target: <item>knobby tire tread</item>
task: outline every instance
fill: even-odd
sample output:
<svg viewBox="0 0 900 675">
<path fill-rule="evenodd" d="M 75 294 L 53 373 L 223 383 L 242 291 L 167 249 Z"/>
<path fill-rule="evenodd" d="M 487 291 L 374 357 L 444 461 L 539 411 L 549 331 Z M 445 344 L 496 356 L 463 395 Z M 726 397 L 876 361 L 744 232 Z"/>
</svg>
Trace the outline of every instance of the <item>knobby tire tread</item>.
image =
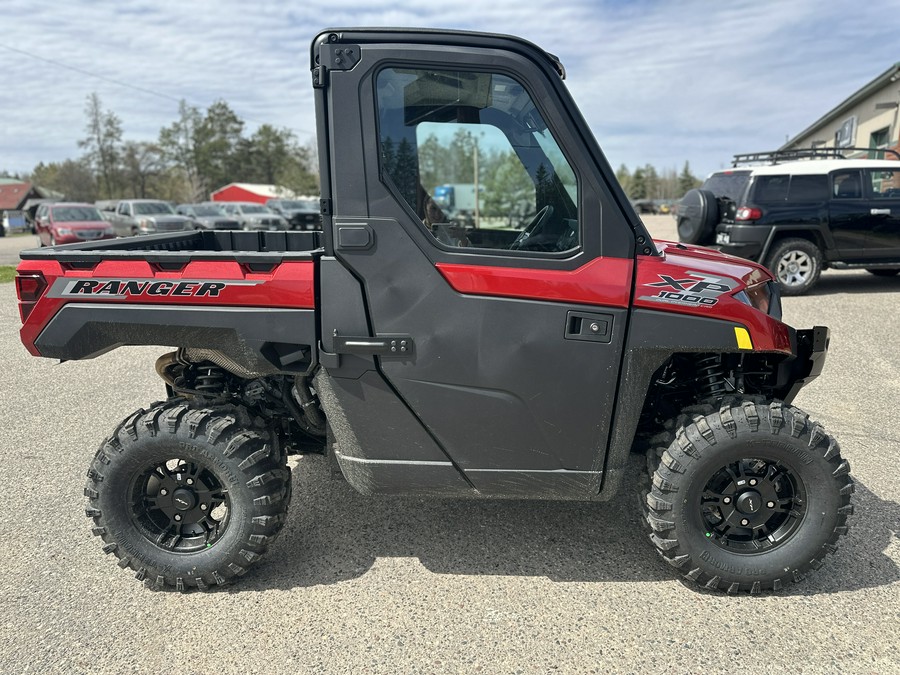
<svg viewBox="0 0 900 675">
<path fill-rule="evenodd" d="M 182 401 L 155 404 L 148 410 L 140 409 L 123 420 L 98 449 L 87 473 L 88 478 L 84 493 L 89 501 L 85 513 L 93 522 L 92 533 L 103 541 L 103 553 L 116 555 L 120 567 L 133 569 L 136 579 L 152 586 L 173 588 L 178 591 L 194 589 L 207 590 L 225 584 L 245 574 L 248 568 L 260 560 L 283 527 L 291 495 L 291 471 L 275 439 L 264 429 L 248 429 L 229 408 L 191 408 Z M 107 473 L 117 460 L 134 450 L 136 444 L 155 436 L 171 441 L 202 439 L 230 462 L 253 496 L 252 504 L 248 505 L 250 525 L 248 533 L 235 552 L 222 558 L 213 569 L 203 570 L 193 576 L 168 574 L 131 556 L 111 535 L 107 526 L 107 519 L 100 507 L 100 495 Z"/>
</svg>

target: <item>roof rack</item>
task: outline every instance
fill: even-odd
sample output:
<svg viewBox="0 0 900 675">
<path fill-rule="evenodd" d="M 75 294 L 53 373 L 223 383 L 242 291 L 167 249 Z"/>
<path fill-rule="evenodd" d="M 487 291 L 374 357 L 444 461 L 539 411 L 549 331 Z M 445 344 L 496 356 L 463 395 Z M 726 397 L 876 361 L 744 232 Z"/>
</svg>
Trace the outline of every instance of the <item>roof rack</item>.
<svg viewBox="0 0 900 675">
<path fill-rule="evenodd" d="M 845 153 L 850 152 L 881 153 L 883 159 L 886 153 L 892 154 L 894 159 L 900 160 L 900 154 L 897 150 L 882 148 L 861 148 L 855 147 L 835 148 L 822 147 L 818 148 L 804 148 L 740 154 L 733 155 L 732 167 L 751 164 L 777 164 L 781 162 L 808 159 L 848 159 Z"/>
</svg>

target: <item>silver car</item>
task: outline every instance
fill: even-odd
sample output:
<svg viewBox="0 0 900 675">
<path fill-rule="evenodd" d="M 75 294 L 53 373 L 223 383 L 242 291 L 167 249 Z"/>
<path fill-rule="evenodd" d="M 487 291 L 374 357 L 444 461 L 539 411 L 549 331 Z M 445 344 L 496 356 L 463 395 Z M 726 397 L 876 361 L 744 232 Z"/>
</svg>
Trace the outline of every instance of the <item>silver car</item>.
<svg viewBox="0 0 900 675">
<path fill-rule="evenodd" d="M 239 222 L 243 230 L 285 230 L 289 228 L 288 221 L 265 206 L 257 203 L 243 202 L 221 202 L 220 204 L 228 214 Z"/>
</svg>

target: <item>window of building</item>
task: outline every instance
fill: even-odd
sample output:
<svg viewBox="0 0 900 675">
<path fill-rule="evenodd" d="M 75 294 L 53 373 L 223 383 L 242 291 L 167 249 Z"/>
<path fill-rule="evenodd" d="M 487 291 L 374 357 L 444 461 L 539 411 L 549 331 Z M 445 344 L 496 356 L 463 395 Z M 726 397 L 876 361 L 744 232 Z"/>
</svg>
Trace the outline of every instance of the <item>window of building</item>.
<svg viewBox="0 0 900 675">
<path fill-rule="evenodd" d="M 869 148 L 870 146 L 869 158 L 876 159 L 884 159 L 884 153 L 878 152 L 876 151 L 885 149 L 888 147 L 889 139 L 889 128 L 887 127 L 871 133 L 870 137 Z"/>
</svg>

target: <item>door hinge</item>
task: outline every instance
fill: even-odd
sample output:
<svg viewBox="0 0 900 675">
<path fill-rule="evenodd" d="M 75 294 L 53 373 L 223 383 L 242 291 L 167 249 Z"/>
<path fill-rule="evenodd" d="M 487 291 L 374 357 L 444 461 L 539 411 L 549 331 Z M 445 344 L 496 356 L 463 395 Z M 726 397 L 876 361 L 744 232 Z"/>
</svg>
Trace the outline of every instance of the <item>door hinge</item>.
<svg viewBox="0 0 900 675">
<path fill-rule="evenodd" d="M 323 216 L 328 216 L 332 215 L 332 200 L 325 198 L 320 200 L 320 214 Z"/>
<path fill-rule="evenodd" d="M 326 43 L 320 47 L 317 64 L 312 71 L 313 88 L 325 88 L 328 84 L 328 71 L 347 71 L 353 69 L 360 60 L 360 47 L 356 45 L 349 45 L 337 43 Z"/>
<path fill-rule="evenodd" d="M 327 72 L 324 66 L 319 65 L 312 70 L 312 80 L 314 88 L 325 88 L 327 83 Z"/>
</svg>

